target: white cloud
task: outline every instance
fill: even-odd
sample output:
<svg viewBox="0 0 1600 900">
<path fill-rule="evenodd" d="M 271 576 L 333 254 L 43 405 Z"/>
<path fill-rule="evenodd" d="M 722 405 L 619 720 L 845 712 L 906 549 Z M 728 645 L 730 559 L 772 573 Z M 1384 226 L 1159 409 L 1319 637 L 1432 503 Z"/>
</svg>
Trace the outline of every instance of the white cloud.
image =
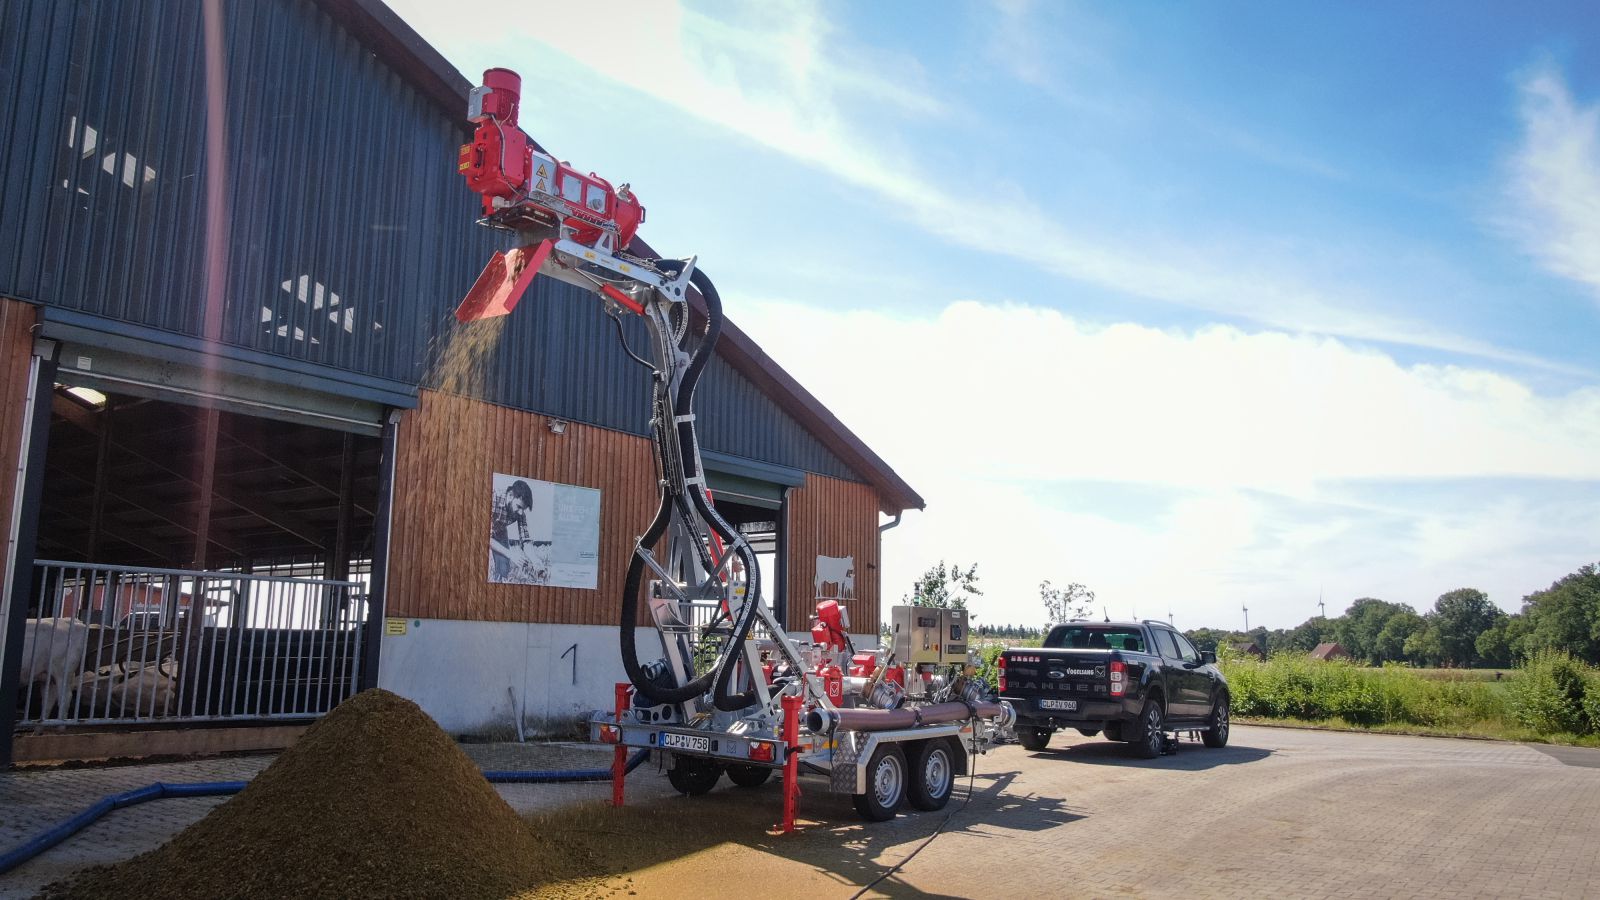
<svg viewBox="0 0 1600 900">
<path fill-rule="evenodd" d="M 1234 623 L 1241 603 L 1250 603 L 1253 621 L 1280 625 L 1305 618 L 1321 587 L 1332 605 L 1366 594 L 1427 606 L 1443 591 L 1473 582 L 1507 605 L 1583 563 L 1600 531 L 1600 388 L 1543 397 L 1506 375 L 1459 367 L 1402 366 L 1386 355 L 1325 338 L 1211 327 L 1190 333 L 1126 324 L 1091 329 L 1053 310 L 962 301 L 927 319 L 901 319 L 874 312 L 832 312 L 798 303 L 741 301 L 740 324 L 925 495 L 930 507 L 885 537 L 885 595 L 896 600 L 915 576 L 940 557 L 981 564 L 991 620 L 1021 620 L 1036 613 L 1038 580 L 1085 581 L 1116 614 L 1165 615 L 1169 598 L 1182 624 Z M 1522 498 L 1512 482 L 1586 484 L 1566 496 Z M 1394 484 L 1381 505 L 1351 496 L 1349 484 Z M 1411 496 L 1410 487 L 1453 483 L 1449 504 Z M 1121 510 L 1117 492 L 1142 494 L 1152 509 Z"/>
<path fill-rule="evenodd" d="M 1600 103 L 1582 107 L 1574 99 L 1561 75 L 1550 67 L 1540 67 L 1521 80 L 1523 143 L 1512 161 L 1511 195 L 1519 216 L 1511 224 L 1530 252 L 1551 272 L 1586 285 L 1600 301 Z"/>
<path fill-rule="evenodd" d="M 1007 183 L 954 185 L 949 178 L 929 174 L 930 161 L 886 137 L 885 116 L 912 117 L 946 112 L 916 64 L 863 49 L 847 53 L 832 40 L 835 30 L 813 5 L 801 2 L 741 8 L 745 19 L 732 25 L 666 2 L 599 4 L 593 19 L 609 23 L 602 41 L 586 29 L 530 27 L 519 39 L 547 44 L 571 60 L 556 60 L 543 51 L 517 51 L 530 67 L 562 67 L 574 64 L 877 196 L 885 211 L 951 244 L 1070 279 L 1145 298 L 1258 322 L 1269 327 L 1415 346 L 1539 367 L 1573 371 L 1423 323 L 1376 311 L 1380 300 L 1357 292 L 1331 293 L 1318 276 L 1295 272 L 1282 255 L 1255 249 L 1191 245 L 1149 235 L 1107 236 L 1098 222 L 1072 224 L 1035 204 L 1027 188 Z M 424 34 L 437 39 L 461 34 L 434 6 L 400 8 Z M 1027 10 L 1019 5 L 1009 16 L 1020 21 Z M 1396 307 L 1395 298 L 1381 298 L 1383 307 Z M 1205 222 L 1196 222 L 1192 233 L 1205 233 Z"/>
</svg>

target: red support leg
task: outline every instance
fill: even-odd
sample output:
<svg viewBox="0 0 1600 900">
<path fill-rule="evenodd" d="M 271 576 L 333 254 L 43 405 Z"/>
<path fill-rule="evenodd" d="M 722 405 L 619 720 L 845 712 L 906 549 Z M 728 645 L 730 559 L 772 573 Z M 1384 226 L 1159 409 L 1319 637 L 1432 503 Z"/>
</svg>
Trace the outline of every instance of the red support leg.
<svg viewBox="0 0 1600 900">
<path fill-rule="evenodd" d="M 787 746 L 784 767 L 784 792 L 782 833 L 791 833 L 796 830 L 795 821 L 799 792 L 798 776 L 799 740 L 799 711 L 804 700 L 798 695 L 784 695 L 781 701 L 784 714 L 784 736 Z"/>
<path fill-rule="evenodd" d="M 621 742 L 619 732 L 619 743 L 615 745 L 612 766 L 612 805 L 617 808 L 624 805 L 624 785 L 628 755 L 626 745 Z M 630 703 L 630 685 L 626 683 L 616 683 L 615 688 L 616 721 L 620 732 L 623 725 L 623 717 Z"/>
</svg>

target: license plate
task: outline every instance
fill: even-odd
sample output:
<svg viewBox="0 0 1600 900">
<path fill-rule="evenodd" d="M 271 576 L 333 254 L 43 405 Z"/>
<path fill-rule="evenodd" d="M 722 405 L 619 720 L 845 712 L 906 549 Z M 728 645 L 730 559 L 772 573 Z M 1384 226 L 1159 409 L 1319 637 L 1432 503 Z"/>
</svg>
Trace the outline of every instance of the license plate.
<svg viewBox="0 0 1600 900">
<path fill-rule="evenodd" d="M 1077 700 L 1045 699 L 1038 700 L 1040 708 L 1045 709 L 1068 711 L 1077 711 Z"/>
<path fill-rule="evenodd" d="M 678 749 L 708 753 L 710 749 L 710 737 L 667 733 L 661 733 L 659 745 L 665 749 Z"/>
</svg>

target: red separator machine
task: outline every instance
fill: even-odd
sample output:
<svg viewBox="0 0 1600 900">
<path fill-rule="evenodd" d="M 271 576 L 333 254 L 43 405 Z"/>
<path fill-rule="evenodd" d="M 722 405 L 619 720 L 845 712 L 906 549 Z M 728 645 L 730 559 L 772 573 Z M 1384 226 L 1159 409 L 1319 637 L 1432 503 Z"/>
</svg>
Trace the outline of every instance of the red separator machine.
<svg viewBox="0 0 1600 900">
<path fill-rule="evenodd" d="M 718 514 L 707 489 L 693 406 L 694 391 L 714 351 L 724 319 L 719 293 L 694 259 L 663 259 L 631 253 L 646 211 L 630 188 L 578 170 L 538 147 L 518 126 L 521 79 L 506 69 L 489 69 L 468 101 L 475 136 L 460 150 L 459 171 L 482 200 L 482 224 L 515 234 L 515 248 L 495 254 L 455 313 L 463 324 L 512 312 L 538 274 L 595 292 L 631 359 L 650 370 L 651 433 L 660 488 L 658 510 L 634 543 L 619 615 L 621 660 L 629 681 L 617 685 L 614 708 L 592 716 L 591 738 L 615 746 L 614 803 L 622 803 L 625 748 L 661 750 L 671 785 L 686 795 L 705 794 L 726 774 L 736 785 L 754 787 L 781 771 L 784 791 L 783 831 L 793 831 L 801 773 L 823 775 L 830 790 L 850 794 L 863 818 L 886 821 L 904 805 L 923 810 L 942 809 L 974 754 L 985 752 L 1008 732 L 1016 717 L 1008 704 L 994 700 L 969 663 L 964 612 L 895 606 L 891 647 L 858 650 L 851 641 L 848 608 L 834 599 L 817 603 L 808 640 L 790 637 L 762 595 L 759 561 L 743 535 Z M 641 661 L 636 633 L 641 600 L 660 642 L 660 657 Z M 641 317 L 652 345 L 648 359 L 630 348 L 623 317 Z"/>
</svg>

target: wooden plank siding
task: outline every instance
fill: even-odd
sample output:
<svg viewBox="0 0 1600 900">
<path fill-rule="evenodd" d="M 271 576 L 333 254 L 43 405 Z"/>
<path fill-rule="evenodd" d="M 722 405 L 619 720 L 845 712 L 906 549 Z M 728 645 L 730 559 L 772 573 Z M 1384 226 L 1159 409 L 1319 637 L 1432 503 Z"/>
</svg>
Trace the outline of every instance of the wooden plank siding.
<svg viewBox="0 0 1600 900">
<path fill-rule="evenodd" d="M 418 407 L 401 420 L 397 443 L 388 596 L 389 615 L 397 617 L 487 621 L 615 625 L 633 540 L 646 528 L 656 508 L 655 468 L 647 438 L 570 422 L 561 436 L 550 433 L 546 416 L 488 404 L 445 393 L 422 390 Z M 494 472 L 601 489 L 600 559 L 596 590 L 488 583 L 487 578 L 492 478 Z"/>
<path fill-rule="evenodd" d="M 548 417 L 423 389 L 418 407 L 402 419 L 397 443 L 388 605 L 394 617 L 487 621 L 614 625 L 633 540 L 647 525 L 656 508 L 655 468 L 648 439 L 579 423 L 568 423 L 561 436 L 549 432 Z M 496 472 L 601 489 L 601 529 L 598 586 L 595 590 L 488 583 L 487 578 L 492 476 Z M 805 485 L 789 491 L 787 519 L 789 630 L 807 630 L 812 609 L 816 556 L 855 557 L 855 597 L 847 603 L 857 633 L 875 633 L 880 613 L 878 497 L 872 486 L 808 473 Z"/>
<path fill-rule="evenodd" d="M 37 320 L 36 307 L 23 302 L 0 298 L 0 528 L 9 551 L 22 438 L 25 426 L 27 399 L 32 356 L 32 329 Z"/>
<path fill-rule="evenodd" d="M 879 505 L 879 497 L 873 486 L 808 473 L 805 484 L 789 492 L 786 540 L 788 556 L 787 585 L 788 608 L 785 625 L 791 631 L 807 631 L 815 603 L 816 556 L 854 557 L 855 569 L 855 597 L 843 602 L 849 613 L 854 634 L 877 634 L 881 613 Z"/>
</svg>

